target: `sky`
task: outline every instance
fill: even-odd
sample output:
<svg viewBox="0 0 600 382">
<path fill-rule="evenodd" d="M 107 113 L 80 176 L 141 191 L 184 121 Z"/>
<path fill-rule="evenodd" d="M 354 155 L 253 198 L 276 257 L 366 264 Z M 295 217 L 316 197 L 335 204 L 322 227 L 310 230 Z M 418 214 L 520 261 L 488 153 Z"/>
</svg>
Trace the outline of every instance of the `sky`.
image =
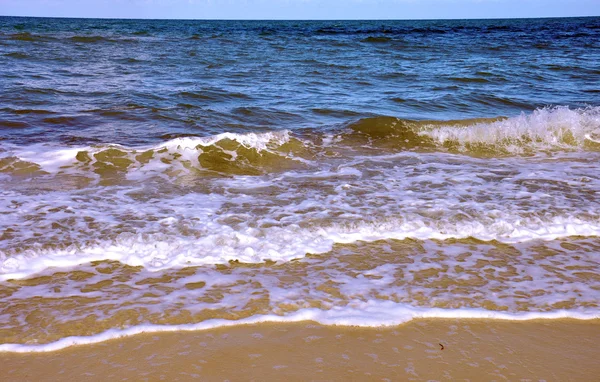
<svg viewBox="0 0 600 382">
<path fill-rule="evenodd" d="M 587 16 L 600 16 L 600 0 L 0 0 L 0 16 L 80 17 L 109 18 L 230 19 L 413 19 L 480 18 L 550 17 Z"/>
</svg>

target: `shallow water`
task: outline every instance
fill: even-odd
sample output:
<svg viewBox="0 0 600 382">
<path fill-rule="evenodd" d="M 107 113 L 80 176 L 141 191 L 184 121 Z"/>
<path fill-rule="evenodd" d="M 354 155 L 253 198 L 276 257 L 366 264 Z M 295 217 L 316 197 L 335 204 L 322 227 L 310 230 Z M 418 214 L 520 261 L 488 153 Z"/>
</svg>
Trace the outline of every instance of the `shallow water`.
<svg viewBox="0 0 600 382">
<path fill-rule="evenodd" d="M 515 20 L 336 22 L 238 22 L 45 19 L 1 17 L 0 22 L 0 262 L 0 350 L 21 351 L 49 350 L 145 331 L 210 328 L 239 323 L 313 320 L 321 323 L 367 326 L 396 325 L 421 316 L 517 319 L 598 318 L 600 295 L 600 161 L 599 18 Z"/>
</svg>

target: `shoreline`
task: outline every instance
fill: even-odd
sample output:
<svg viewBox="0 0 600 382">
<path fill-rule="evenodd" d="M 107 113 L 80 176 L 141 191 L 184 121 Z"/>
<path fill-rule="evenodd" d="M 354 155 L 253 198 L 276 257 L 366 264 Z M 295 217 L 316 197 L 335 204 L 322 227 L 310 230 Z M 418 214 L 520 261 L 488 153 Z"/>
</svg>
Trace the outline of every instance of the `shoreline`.
<svg viewBox="0 0 600 382">
<path fill-rule="evenodd" d="M 469 320 L 521 322 L 526 321 L 544 321 L 561 320 L 594 321 L 600 320 L 600 315 L 588 312 L 577 312 L 566 310 L 561 310 L 550 312 L 525 312 L 511 313 L 491 311 L 480 309 L 454 309 L 414 307 L 388 301 L 377 303 L 366 303 L 360 306 L 335 309 L 330 311 L 313 308 L 306 308 L 287 315 L 261 314 L 235 320 L 216 318 L 196 323 L 182 324 L 142 324 L 123 329 L 110 329 L 92 335 L 72 336 L 64 337 L 52 342 L 38 344 L 24 343 L 0 343 L 0 353 L 42 353 L 53 352 L 79 346 L 102 344 L 104 342 L 142 335 L 185 332 L 198 332 L 252 325 L 283 325 L 310 322 L 323 326 L 372 329 L 382 329 L 405 325 L 415 320 Z"/>
<path fill-rule="evenodd" d="M 338 326 L 326 326 L 307 321 L 292 323 L 258 323 L 194 331 L 146 333 L 109 340 L 98 344 L 81 345 L 46 353 L 0 353 L 0 358 L 7 381 L 26 380 L 65 380 L 84 377 L 89 380 L 123 379 L 146 380 L 200 378 L 204 380 L 246 380 L 254 378 L 262 380 L 300 379 L 339 380 L 350 378 L 364 380 L 483 379 L 513 379 L 525 378 L 584 381 L 591 380 L 600 373 L 598 342 L 600 338 L 600 319 L 586 320 L 565 319 L 517 321 L 466 319 L 430 318 L 414 320 L 402 325 L 376 328 Z"/>
</svg>

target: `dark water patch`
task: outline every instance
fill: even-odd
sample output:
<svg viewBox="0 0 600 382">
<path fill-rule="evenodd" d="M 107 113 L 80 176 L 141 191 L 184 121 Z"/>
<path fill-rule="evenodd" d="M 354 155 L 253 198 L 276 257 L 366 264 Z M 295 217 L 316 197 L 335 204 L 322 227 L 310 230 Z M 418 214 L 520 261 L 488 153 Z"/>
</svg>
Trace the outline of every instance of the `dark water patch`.
<svg viewBox="0 0 600 382">
<path fill-rule="evenodd" d="M 277 33 L 277 29 L 273 28 L 265 27 L 261 27 L 259 32 L 259 36 L 271 36 Z"/>
<path fill-rule="evenodd" d="M 521 110 L 534 110 L 538 106 L 544 106 L 542 105 L 533 105 L 517 98 L 510 98 L 492 95 L 493 94 L 482 94 L 478 95 L 473 95 L 469 97 L 470 101 L 482 104 L 488 106 L 508 106 L 517 108 Z"/>
<path fill-rule="evenodd" d="M 25 93 L 35 94 L 46 95 L 66 95 L 73 94 L 75 93 L 60 90 L 51 88 L 33 88 L 25 87 L 27 88 L 22 88 L 21 91 Z M 48 77 L 45 76 L 41 76 L 40 79 L 44 79 Z"/>
<path fill-rule="evenodd" d="M 379 36 L 377 37 L 375 36 L 371 36 L 361 40 L 362 42 L 371 43 L 386 43 L 392 41 L 392 38 L 388 37 Z"/>
<path fill-rule="evenodd" d="M 206 64 L 206 69 L 219 69 L 225 67 L 226 65 L 225 63 L 217 62 L 213 62 L 215 63 L 211 63 L 207 65 Z"/>
<path fill-rule="evenodd" d="M 13 129 L 24 129 L 29 127 L 30 126 L 28 123 L 19 121 L 1 120 L 0 121 L 0 128 Z"/>
<path fill-rule="evenodd" d="M 311 109 L 313 113 L 321 115 L 331 116 L 336 117 L 354 117 L 360 115 L 360 113 L 350 110 L 331 109 L 329 108 L 315 108 Z"/>
<path fill-rule="evenodd" d="M 476 77 L 449 77 L 448 79 L 455 82 L 466 83 L 487 83 L 491 82 L 488 79 Z"/>
<path fill-rule="evenodd" d="M 232 109 L 232 113 L 236 114 L 249 122 L 255 123 L 259 125 L 267 125 L 277 121 L 285 121 L 289 122 L 296 121 L 300 121 L 304 119 L 301 115 L 275 109 L 267 109 L 256 107 L 239 107 Z"/>
<path fill-rule="evenodd" d="M 101 110 L 95 109 L 97 110 L 92 110 L 89 112 L 95 113 L 101 116 L 112 117 L 123 117 L 129 114 L 125 111 L 121 110 Z"/>
<path fill-rule="evenodd" d="M 324 72 L 317 70 L 313 70 L 306 73 L 312 76 L 321 76 L 325 74 Z M 304 85 L 317 85 L 324 84 L 318 81 L 302 81 L 301 84 Z"/>
<path fill-rule="evenodd" d="M 92 43 L 107 42 L 112 40 L 102 36 L 72 36 L 74 37 L 70 37 L 70 40 L 74 42 L 83 43 Z"/>
<path fill-rule="evenodd" d="M 21 52 L 10 52 L 12 53 L 7 53 L 3 55 L 6 57 L 8 57 L 18 59 L 28 59 L 32 58 L 31 56 Z"/>
<path fill-rule="evenodd" d="M 573 68 L 566 66 L 555 64 L 549 64 L 551 65 L 546 65 L 546 68 L 549 70 L 556 72 L 567 72 L 572 70 Z"/>
<path fill-rule="evenodd" d="M 52 111 L 41 109 L 16 109 L 8 107 L 6 108 L 0 109 L 0 111 L 11 113 L 19 115 L 38 114 L 53 114 L 57 113 Z"/>
<path fill-rule="evenodd" d="M 178 93 L 178 97 L 212 101 L 218 101 L 241 100 L 247 100 L 252 98 L 246 94 L 238 92 L 229 92 L 225 90 L 201 90 L 199 91 L 185 91 Z"/>
<path fill-rule="evenodd" d="M 509 46 L 504 44 L 496 44 L 494 45 L 487 45 L 480 47 L 480 49 L 489 51 L 494 52 L 500 52 L 505 50 L 509 48 Z"/>
<path fill-rule="evenodd" d="M 349 65 L 346 63 L 326 62 L 321 62 L 317 65 L 321 68 L 336 69 L 345 70 L 349 70 L 358 69 L 358 67 Z"/>
<path fill-rule="evenodd" d="M 315 34 L 326 35 L 331 35 L 349 33 L 342 28 L 330 27 L 322 27 L 324 28 L 320 28 L 315 31 Z"/>
<path fill-rule="evenodd" d="M 552 43 L 550 42 L 539 42 L 532 45 L 535 48 L 543 50 L 552 47 Z"/>
<path fill-rule="evenodd" d="M 142 104 L 136 103 L 128 103 L 124 105 L 127 110 L 134 110 L 151 109 L 155 109 L 154 107 Z"/>
<path fill-rule="evenodd" d="M 130 57 L 128 58 L 124 58 L 116 60 L 116 62 L 123 64 L 135 64 L 145 62 L 142 60 Z"/>
<path fill-rule="evenodd" d="M 383 79 L 398 79 L 410 77 L 415 77 L 416 75 L 411 73 L 399 72 L 387 72 L 379 74 L 378 73 L 377 77 Z"/>
<path fill-rule="evenodd" d="M 59 135 L 60 143 L 61 142 L 68 145 L 83 145 L 98 144 L 102 142 L 101 139 L 93 137 L 88 137 L 72 135 L 61 135 L 60 137 Z"/>
<path fill-rule="evenodd" d="M 460 88 L 460 86 L 456 85 L 450 85 L 448 86 L 436 86 L 432 87 L 431 91 L 450 91 L 459 90 Z"/>
<path fill-rule="evenodd" d="M 578 70 L 580 70 L 587 74 L 596 75 L 600 75 L 600 69 L 594 69 L 582 68 Z"/>
<path fill-rule="evenodd" d="M 65 40 L 76 43 L 81 44 L 100 44 L 104 43 L 119 44 L 128 44 L 140 42 L 138 38 L 129 37 L 125 36 L 115 36 L 85 35 L 77 35 L 69 37 Z"/>
<path fill-rule="evenodd" d="M 514 31 L 515 29 L 515 27 L 513 26 L 501 25 L 493 25 L 485 28 L 486 31 Z"/>
<path fill-rule="evenodd" d="M 293 60 L 301 64 L 310 65 L 319 65 L 324 64 L 314 58 L 300 58 L 302 59 Z"/>
<path fill-rule="evenodd" d="M 42 119 L 43 122 L 46 123 L 54 125 L 72 126 L 76 126 L 83 125 L 83 118 L 79 116 L 61 116 L 59 117 L 50 117 Z"/>
<path fill-rule="evenodd" d="M 450 31 L 446 29 L 436 28 L 412 28 L 414 29 L 410 29 L 406 32 L 410 33 L 427 34 L 445 34 L 449 32 Z"/>
<path fill-rule="evenodd" d="M 47 36 L 33 34 L 28 32 L 20 32 L 22 33 L 17 33 L 9 35 L 9 39 L 11 40 L 18 41 L 31 42 L 46 41 L 53 40 Z"/>
<path fill-rule="evenodd" d="M 427 27 L 412 27 L 407 25 L 401 26 L 397 25 L 392 27 L 381 26 L 377 27 L 365 27 L 349 28 L 344 25 L 335 25 L 333 26 L 328 26 L 319 28 L 314 31 L 315 34 L 320 35 L 346 35 L 350 36 L 357 35 L 364 35 L 368 37 L 370 35 L 379 35 L 383 34 L 392 35 L 405 35 L 413 33 L 423 34 L 424 33 L 435 33 L 442 34 L 447 32 L 447 30 L 443 28 Z"/>
</svg>

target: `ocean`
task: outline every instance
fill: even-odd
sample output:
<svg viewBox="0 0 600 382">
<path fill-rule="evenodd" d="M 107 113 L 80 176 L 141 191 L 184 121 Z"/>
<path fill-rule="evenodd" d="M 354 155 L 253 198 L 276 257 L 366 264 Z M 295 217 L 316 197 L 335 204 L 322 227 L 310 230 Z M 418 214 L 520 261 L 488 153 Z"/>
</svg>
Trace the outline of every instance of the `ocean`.
<svg viewBox="0 0 600 382">
<path fill-rule="evenodd" d="M 0 352 L 44 352 L 147 332 L 202 330 L 263 322 L 286 323 L 310 321 L 326 326 L 389 327 L 427 318 L 496 320 L 598 320 L 600 312 L 600 18 L 398 21 L 211 21 L 67 19 L 0 17 Z"/>
</svg>

